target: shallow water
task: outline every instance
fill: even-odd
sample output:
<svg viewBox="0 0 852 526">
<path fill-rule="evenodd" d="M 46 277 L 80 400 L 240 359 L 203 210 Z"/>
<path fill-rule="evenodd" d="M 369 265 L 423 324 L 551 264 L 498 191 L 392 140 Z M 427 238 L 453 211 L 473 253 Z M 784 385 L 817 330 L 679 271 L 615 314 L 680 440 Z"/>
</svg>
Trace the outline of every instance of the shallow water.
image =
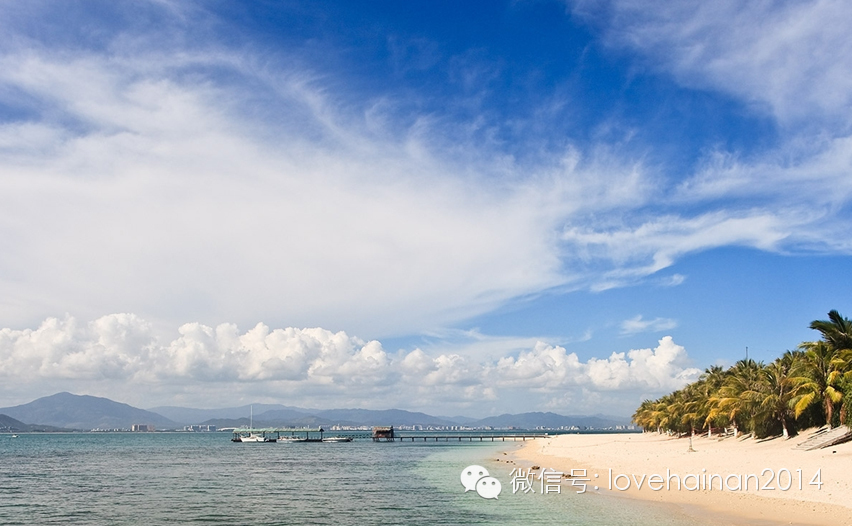
<svg viewBox="0 0 852 526">
<path fill-rule="evenodd" d="M 231 443 L 229 433 L 111 433 L 107 434 L 24 434 L 16 438 L 0 434 L 0 524 L 232 524 L 239 523 L 276 524 L 382 524 L 435 525 L 451 524 L 688 525 L 700 524 L 668 508 L 598 495 L 578 495 L 567 485 L 560 494 L 512 493 L 512 466 L 496 461 L 503 452 L 516 446 L 504 443 L 376 443 L 366 440 L 344 443 L 245 444 Z M 459 479 L 462 469 L 471 464 L 482 465 L 503 484 L 498 500 L 481 498 L 474 492 L 465 492 Z"/>
</svg>

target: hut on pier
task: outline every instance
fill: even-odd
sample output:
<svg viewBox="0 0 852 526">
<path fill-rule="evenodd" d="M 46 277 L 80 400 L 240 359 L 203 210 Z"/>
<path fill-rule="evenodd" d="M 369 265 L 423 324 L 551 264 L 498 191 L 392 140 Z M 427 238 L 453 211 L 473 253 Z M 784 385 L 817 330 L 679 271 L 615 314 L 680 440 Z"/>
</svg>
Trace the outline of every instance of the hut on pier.
<svg viewBox="0 0 852 526">
<path fill-rule="evenodd" d="M 393 426 L 376 426 L 372 428 L 372 439 L 374 442 L 385 441 L 394 441 L 395 439 Z"/>
</svg>

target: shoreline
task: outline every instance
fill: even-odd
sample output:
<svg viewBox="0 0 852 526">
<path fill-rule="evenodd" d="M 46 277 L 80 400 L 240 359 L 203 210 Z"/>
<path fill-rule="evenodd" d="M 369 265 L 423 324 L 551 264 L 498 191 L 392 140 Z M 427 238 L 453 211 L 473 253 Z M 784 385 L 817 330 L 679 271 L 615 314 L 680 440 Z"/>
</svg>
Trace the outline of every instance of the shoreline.
<svg viewBox="0 0 852 526">
<path fill-rule="evenodd" d="M 793 450 L 811 434 L 811 430 L 789 440 L 779 438 L 767 440 L 695 437 L 692 441 L 693 452 L 689 452 L 689 440 L 651 433 L 557 435 L 532 441 L 509 453 L 516 466 L 528 469 L 533 466 L 570 474 L 572 469 L 586 469 L 587 491 L 615 497 L 637 499 L 677 506 L 685 514 L 703 519 L 720 518 L 726 524 L 754 524 L 758 521 L 769 524 L 852 525 L 852 442 L 813 451 Z M 564 479 L 562 491 L 576 491 L 583 482 L 577 477 Z M 748 484 L 747 492 L 741 485 Z"/>
</svg>

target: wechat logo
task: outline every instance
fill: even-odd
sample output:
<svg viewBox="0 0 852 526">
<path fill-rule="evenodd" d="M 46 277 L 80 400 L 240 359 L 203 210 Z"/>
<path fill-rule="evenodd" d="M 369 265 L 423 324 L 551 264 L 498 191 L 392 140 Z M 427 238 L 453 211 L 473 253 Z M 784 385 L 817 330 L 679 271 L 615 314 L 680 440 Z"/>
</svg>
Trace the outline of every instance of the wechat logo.
<svg viewBox="0 0 852 526">
<path fill-rule="evenodd" d="M 501 483 L 495 478 L 490 476 L 486 468 L 478 465 L 472 465 L 465 468 L 461 473 L 460 481 L 465 488 L 465 492 L 470 491 L 475 491 L 480 497 L 488 499 L 497 499 L 502 489 Z"/>
</svg>

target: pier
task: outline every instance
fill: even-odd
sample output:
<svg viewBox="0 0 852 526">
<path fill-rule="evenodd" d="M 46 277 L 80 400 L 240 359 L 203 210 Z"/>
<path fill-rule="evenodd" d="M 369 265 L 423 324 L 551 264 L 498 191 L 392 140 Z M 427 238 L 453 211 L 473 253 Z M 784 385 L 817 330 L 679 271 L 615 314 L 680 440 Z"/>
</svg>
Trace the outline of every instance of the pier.
<svg viewBox="0 0 852 526">
<path fill-rule="evenodd" d="M 324 429 L 320 427 L 317 428 L 234 428 L 233 433 L 234 437 L 231 441 L 240 442 L 242 437 L 263 437 L 268 439 L 272 442 L 278 441 L 307 442 L 323 442 Z"/>
<path fill-rule="evenodd" d="M 438 442 L 442 441 L 446 442 L 453 441 L 464 442 L 505 441 L 509 440 L 514 441 L 550 437 L 547 433 L 514 432 L 494 433 L 477 433 L 473 432 L 450 434 L 422 433 L 412 434 L 408 433 L 404 434 L 399 434 L 394 430 L 393 426 L 378 426 L 373 428 L 371 437 L 374 442 L 393 442 L 398 440 L 402 442 L 407 441 L 413 442 L 418 441 L 428 442 L 431 441 Z"/>
<path fill-rule="evenodd" d="M 433 441 L 437 442 L 442 441 L 448 442 L 452 440 L 461 442 L 466 441 L 472 442 L 495 441 L 514 441 L 518 440 L 525 441 L 528 439 L 547 438 L 551 436 L 547 434 L 526 434 L 495 434 L 475 435 L 471 434 L 457 435 L 396 435 L 395 439 L 401 441 L 409 441 L 413 442 L 422 440 L 424 442 Z"/>
<path fill-rule="evenodd" d="M 334 437 L 324 440 L 329 441 L 344 441 L 341 439 L 371 439 L 375 442 L 489 442 L 524 441 L 552 437 L 547 433 L 537 433 L 528 431 L 484 432 L 466 431 L 445 433 L 435 432 L 399 432 L 391 426 L 373 427 L 371 434 L 363 433 L 346 433 L 344 437 Z M 233 428 L 233 442 L 323 442 L 325 430 L 321 427 L 315 428 Z"/>
</svg>

